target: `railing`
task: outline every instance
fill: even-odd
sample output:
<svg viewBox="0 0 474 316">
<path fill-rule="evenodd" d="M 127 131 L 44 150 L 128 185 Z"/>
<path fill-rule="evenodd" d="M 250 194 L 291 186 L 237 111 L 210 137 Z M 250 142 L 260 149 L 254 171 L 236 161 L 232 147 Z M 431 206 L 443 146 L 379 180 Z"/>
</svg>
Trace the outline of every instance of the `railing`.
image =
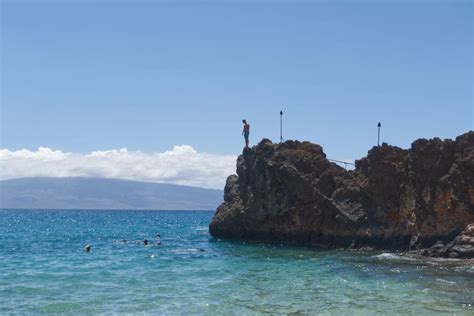
<svg viewBox="0 0 474 316">
<path fill-rule="evenodd" d="M 332 159 L 328 159 L 329 161 L 341 164 L 344 164 L 344 167 L 347 171 L 347 165 L 355 166 L 355 164 L 350 162 L 343 161 Z"/>
</svg>

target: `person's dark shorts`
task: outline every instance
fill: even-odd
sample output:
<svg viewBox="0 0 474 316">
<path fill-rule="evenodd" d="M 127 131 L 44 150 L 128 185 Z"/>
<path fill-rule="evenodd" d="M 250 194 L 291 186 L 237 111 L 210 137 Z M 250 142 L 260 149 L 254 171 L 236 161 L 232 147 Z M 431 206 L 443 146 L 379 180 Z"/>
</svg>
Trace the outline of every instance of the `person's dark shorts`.
<svg viewBox="0 0 474 316">
<path fill-rule="evenodd" d="M 245 140 L 248 142 L 249 138 L 249 132 L 245 132 L 244 135 Z"/>
</svg>

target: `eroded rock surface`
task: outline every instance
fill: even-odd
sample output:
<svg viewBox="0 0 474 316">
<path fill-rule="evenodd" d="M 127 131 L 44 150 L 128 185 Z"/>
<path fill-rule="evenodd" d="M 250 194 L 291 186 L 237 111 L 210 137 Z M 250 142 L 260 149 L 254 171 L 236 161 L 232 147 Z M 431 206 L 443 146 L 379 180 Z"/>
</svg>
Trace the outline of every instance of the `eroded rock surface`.
<svg viewBox="0 0 474 316">
<path fill-rule="evenodd" d="M 434 257 L 457 258 L 463 259 L 464 258 L 474 258 L 474 222 L 465 228 L 453 241 L 446 243 L 442 241 L 439 241 L 429 248 L 416 252 L 418 254 Z"/>
<path fill-rule="evenodd" d="M 450 241 L 470 223 L 474 223 L 474 132 L 470 131 L 453 140 L 419 139 L 407 150 L 385 144 L 371 149 L 366 157 L 356 161 L 356 170 L 348 171 L 329 161 L 320 146 L 309 142 L 287 141 L 277 145 L 266 139 L 251 149 L 245 149 L 237 161 L 237 174 L 229 177 L 226 184 L 224 202 L 218 209 L 210 225 L 211 236 L 225 239 L 310 244 L 331 247 L 360 247 L 369 246 L 381 249 L 416 249 L 432 246 L 437 240 Z"/>
</svg>

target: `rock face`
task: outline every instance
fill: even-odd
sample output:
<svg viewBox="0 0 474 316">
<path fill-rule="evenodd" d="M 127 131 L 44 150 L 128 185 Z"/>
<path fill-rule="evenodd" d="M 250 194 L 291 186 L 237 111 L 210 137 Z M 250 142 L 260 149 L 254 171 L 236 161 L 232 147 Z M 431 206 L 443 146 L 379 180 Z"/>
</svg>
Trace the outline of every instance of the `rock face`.
<svg viewBox="0 0 474 316">
<path fill-rule="evenodd" d="M 474 223 L 474 131 L 459 136 L 455 140 L 419 139 L 407 150 L 385 144 L 371 149 L 366 157 L 357 161 L 355 170 L 348 171 L 329 161 L 320 146 L 308 142 L 288 141 L 277 145 L 266 139 L 251 149 L 245 149 L 237 161 L 237 174 L 228 177 L 224 193 L 224 203 L 220 205 L 210 225 L 210 232 L 212 236 L 224 239 L 309 244 L 330 247 L 361 247 L 368 246 L 386 249 L 418 249 L 433 245 L 437 240 L 450 241 L 470 223 Z"/>
<path fill-rule="evenodd" d="M 436 257 L 459 258 L 474 258 L 474 224 L 470 224 L 452 241 L 447 244 L 441 241 L 439 241 L 434 245 L 430 248 L 419 251 L 417 253 L 427 256 Z"/>
</svg>

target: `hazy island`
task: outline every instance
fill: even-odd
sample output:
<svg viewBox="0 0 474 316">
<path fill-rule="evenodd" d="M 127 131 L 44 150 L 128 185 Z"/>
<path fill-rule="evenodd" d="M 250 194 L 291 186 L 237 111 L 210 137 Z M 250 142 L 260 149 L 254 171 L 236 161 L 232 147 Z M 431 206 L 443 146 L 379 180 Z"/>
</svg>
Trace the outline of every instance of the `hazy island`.
<svg viewBox="0 0 474 316">
<path fill-rule="evenodd" d="M 346 170 L 328 160 L 321 146 L 308 142 L 288 141 L 276 145 L 265 138 L 252 149 L 245 149 L 237 161 L 237 174 L 228 177 L 224 192 L 224 202 L 218 208 L 210 224 L 210 235 L 223 239 L 313 245 L 331 248 L 412 250 L 424 255 L 457 258 L 474 258 L 474 132 L 470 131 L 453 140 L 421 139 L 414 141 L 408 150 L 385 144 L 372 148 L 366 157 L 356 161 L 355 170 Z"/>
<path fill-rule="evenodd" d="M 155 183 L 115 179 L 74 177 L 61 178 L 41 177 L 19 178 L 0 181 L 0 208 L 11 209 L 82 209 L 105 210 L 213 210 L 222 202 L 222 190 L 208 189 L 196 187 L 163 183 Z"/>
</svg>

